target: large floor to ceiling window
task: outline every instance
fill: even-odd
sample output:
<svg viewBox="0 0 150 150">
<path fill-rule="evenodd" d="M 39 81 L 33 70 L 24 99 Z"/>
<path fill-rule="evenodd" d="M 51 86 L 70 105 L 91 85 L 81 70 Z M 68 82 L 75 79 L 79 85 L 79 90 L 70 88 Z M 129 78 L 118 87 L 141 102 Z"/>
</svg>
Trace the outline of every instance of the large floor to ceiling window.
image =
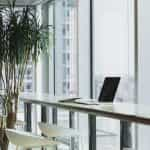
<svg viewBox="0 0 150 150">
<path fill-rule="evenodd" d="M 92 32 L 93 36 L 93 43 L 92 54 L 91 56 L 90 41 L 90 26 L 92 22 L 90 22 L 90 1 L 85 2 L 76 0 L 52 0 L 37 4 L 36 8 L 36 12 L 40 22 L 50 25 L 49 32 L 49 56 L 41 56 L 39 62 L 36 67 L 36 75 L 31 77 L 31 70 L 30 64 L 26 78 L 30 81 L 35 81 L 34 86 L 36 86 L 35 91 L 57 95 L 70 95 L 90 98 L 91 89 L 94 94 L 93 98 L 97 98 L 100 92 L 105 76 L 120 76 L 121 80 L 115 100 L 123 102 L 124 101 L 133 102 L 135 101 L 134 92 L 134 56 L 133 37 L 132 33 L 133 29 L 133 25 L 132 2 L 115 0 L 113 2 L 110 0 L 93 1 L 93 26 Z M 74 123 L 72 127 L 77 128 L 83 133 L 83 137 L 82 141 L 76 140 L 73 142 L 76 144 L 80 143 L 80 146 L 75 146 L 75 150 L 87 150 L 89 146 L 88 138 L 89 134 L 88 123 L 88 116 L 84 114 L 71 113 L 60 109 L 54 110 L 50 108 L 48 111 L 49 123 L 56 123 L 61 126 L 70 127 L 70 117 L 74 117 Z M 97 117 L 96 121 L 97 131 L 97 149 L 100 148 L 106 150 L 112 149 L 119 150 L 119 146 L 120 140 L 119 136 L 120 132 L 119 130 L 120 126 L 119 121 L 102 118 Z M 35 115 L 33 127 L 37 129 L 32 131 L 38 131 L 36 124 L 42 119 L 40 115 L 41 111 L 39 105 L 33 109 Z M 66 145 L 58 147 L 58 149 L 65 150 L 69 150 L 70 141 L 66 142 L 69 139 L 65 139 Z M 28 86 L 30 85 L 32 88 L 31 83 L 27 85 L 28 91 L 34 91 Z M 93 77 L 93 88 L 90 84 L 91 76 Z M 93 59 L 93 66 L 90 64 Z M 93 72 L 89 71 L 93 70 Z"/>
</svg>

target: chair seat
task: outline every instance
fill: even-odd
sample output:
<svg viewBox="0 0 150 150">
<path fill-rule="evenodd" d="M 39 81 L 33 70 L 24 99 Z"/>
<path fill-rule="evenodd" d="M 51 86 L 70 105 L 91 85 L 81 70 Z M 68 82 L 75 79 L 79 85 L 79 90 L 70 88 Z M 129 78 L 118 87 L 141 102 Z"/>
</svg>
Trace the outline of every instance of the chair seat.
<svg viewBox="0 0 150 150">
<path fill-rule="evenodd" d="M 39 123 L 39 127 L 42 132 L 45 136 L 52 137 L 68 137 L 75 136 L 79 136 L 79 132 L 77 130 L 73 129 L 60 127 L 56 125 L 52 125 L 45 123 Z"/>
<path fill-rule="evenodd" d="M 17 146 L 21 146 L 25 148 L 39 147 L 42 146 L 54 146 L 60 143 L 58 142 L 46 139 L 43 137 L 39 136 L 26 132 L 19 131 L 12 129 L 6 129 L 6 134 L 8 138 L 11 143 Z"/>
</svg>

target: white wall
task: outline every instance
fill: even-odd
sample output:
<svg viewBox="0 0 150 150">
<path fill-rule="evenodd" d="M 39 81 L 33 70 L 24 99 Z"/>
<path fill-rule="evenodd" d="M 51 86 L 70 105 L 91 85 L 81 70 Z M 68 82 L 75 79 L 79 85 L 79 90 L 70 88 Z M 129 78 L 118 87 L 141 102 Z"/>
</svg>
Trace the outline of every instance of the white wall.
<svg viewBox="0 0 150 150">
<path fill-rule="evenodd" d="M 41 93 L 49 93 L 49 55 L 45 54 L 41 54 L 36 67 L 36 92 Z M 47 25 L 48 23 L 48 5 L 44 4 L 46 5 L 41 6 L 43 5 L 37 5 L 37 10 L 36 14 L 39 20 L 39 22 L 45 24 L 43 25 Z"/>
<path fill-rule="evenodd" d="M 139 103 L 143 103 L 149 105 L 150 107 L 150 66 L 149 68 L 150 60 L 150 1 L 148 0 L 143 0 L 139 1 L 139 56 L 138 54 L 139 63 L 138 68 L 139 66 L 139 87 L 138 89 Z M 139 128 L 139 136 L 138 138 L 139 150 L 149 150 L 150 144 L 149 140 L 150 138 L 150 127 L 140 125 Z"/>
</svg>

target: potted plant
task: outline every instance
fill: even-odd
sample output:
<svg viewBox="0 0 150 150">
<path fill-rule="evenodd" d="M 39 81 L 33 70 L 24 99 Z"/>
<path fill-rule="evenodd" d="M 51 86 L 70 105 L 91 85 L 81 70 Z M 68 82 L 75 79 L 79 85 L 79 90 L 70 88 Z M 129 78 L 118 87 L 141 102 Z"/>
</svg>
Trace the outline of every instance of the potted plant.
<svg viewBox="0 0 150 150">
<path fill-rule="evenodd" d="M 43 26 L 39 24 L 37 18 L 33 9 L 26 5 L 23 9 L 16 10 L 15 4 L 16 0 L 14 0 L 11 2 L 8 0 L 8 6 L 4 8 L 0 8 L 0 83 L 0 87 L 4 94 L 0 93 L 0 97 L 2 101 L 4 113 L 6 117 L 6 128 L 14 128 L 15 123 L 16 121 L 16 117 L 18 109 L 18 96 L 23 86 L 23 81 L 26 70 L 29 60 L 36 63 L 37 60 L 40 53 L 46 50 L 48 42 L 48 32 L 47 27 L 43 27 Z M 3 125 L 0 129 L 0 146 L 1 150 L 8 150 L 8 142 Z"/>
</svg>

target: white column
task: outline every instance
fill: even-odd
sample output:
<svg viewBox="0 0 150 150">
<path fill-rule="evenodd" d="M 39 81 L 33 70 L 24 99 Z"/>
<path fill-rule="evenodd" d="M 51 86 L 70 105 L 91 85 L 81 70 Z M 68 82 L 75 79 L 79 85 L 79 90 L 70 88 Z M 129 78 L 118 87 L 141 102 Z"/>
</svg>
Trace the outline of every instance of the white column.
<svg viewBox="0 0 150 150">
<path fill-rule="evenodd" d="M 42 85 L 41 83 L 42 87 L 41 92 L 44 93 L 49 93 L 49 54 L 45 53 L 47 54 L 42 54 L 41 59 L 41 65 L 42 81 Z M 48 5 L 46 2 L 44 5 L 43 3 L 42 10 L 42 21 L 44 26 L 47 26 L 48 24 Z"/>
<path fill-rule="evenodd" d="M 78 48 L 78 57 L 79 63 L 78 61 L 79 71 L 79 96 L 81 97 L 85 97 L 89 98 L 90 96 L 90 36 L 89 38 L 90 32 L 90 11 L 89 0 L 83 1 L 85 0 L 79 0 L 78 9 Z M 82 138 L 82 141 L 81 150 L 87 150 L 89 149 L 88 142 L 89 142 L 88 139 L 88 116 L 84 114 L 79 114 L 79 130 L 82 132 L 85 137 Z"/>
<path fill-rule="evenodd" d="M 44 54 L 40 54 L 42 55 L 40 56 L 39 61 L 37 65 L 36 72 L 36 91 L 39 93 L 49 93 L 49 54 L 45 53 Z M 39 12 L 41 8 L 41 12 L 38 13 L 38 17 L 40 17 L 41 15 L 41 19 L 40 19 L 42 23 L 44 26 L 48 25 L 48 4 L 43 4 L 39 10 Z"/>
</svg>

